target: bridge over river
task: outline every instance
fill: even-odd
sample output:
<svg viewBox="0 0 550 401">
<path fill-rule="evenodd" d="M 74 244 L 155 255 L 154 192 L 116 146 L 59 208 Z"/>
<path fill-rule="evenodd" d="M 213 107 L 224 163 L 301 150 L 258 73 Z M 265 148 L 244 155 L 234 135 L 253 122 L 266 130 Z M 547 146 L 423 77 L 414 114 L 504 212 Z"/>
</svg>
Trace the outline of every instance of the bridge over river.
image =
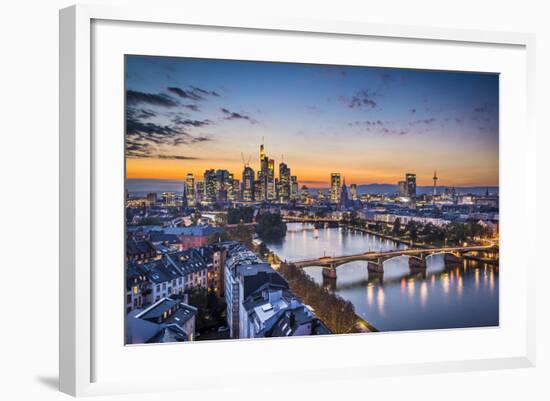
<svg viewBox="0 0 550 401">
<path fill-rule="evenodd" d="M 437 254 L 443 254 L 446 263 L 459 263 L 464 259 L 472 259 L 492 264 L 498 264 L 498 246 L 491 242 L 486 245 L 467 246 L 432 248 L 413 248 L 380 252 L 367 252 L 359 254 L 340 256 L 325 256 L 315 259 L 305 260 L 294 262 L 297 267 L 302 268 L 312 266 L 320 266 L 324 267 L 323 274 L 325 277 L 336 278 L 336 268 L 343 264 L 355 261 L 368 261 L 368 271 L 374 273 L 384 273 L 384 262 L 390 259 L 406 256 L 409 260 L 409 268 L 412 270 L 421 270 L 426 269 L 426 259 L 431 256 Z"/>
</svg>

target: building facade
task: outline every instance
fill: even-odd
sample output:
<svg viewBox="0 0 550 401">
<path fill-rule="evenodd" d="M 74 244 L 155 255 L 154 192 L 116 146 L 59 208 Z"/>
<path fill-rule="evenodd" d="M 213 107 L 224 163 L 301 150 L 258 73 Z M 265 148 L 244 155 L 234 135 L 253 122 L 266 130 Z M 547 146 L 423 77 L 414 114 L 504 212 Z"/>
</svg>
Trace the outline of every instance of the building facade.
<svg viewBox="0 0 550 401">
<path fill-rule="evenodd" d="M 243 171 L 242 176 L 242 192 L 241 197 L 244 202 L 251 202 L 255 200 L 255 175 L 254 170 L 250 167 L 246 166 Z"/>
<path fill-rule="evenodd" d="M 195 179 L 193 174 L 192 173 L 188 173 L 186 179 L 186 195 L 188 204 L 191 205 L 195 203 L 196 194 L 195 193 Z"/>
<path fill-rule="evenodd" d="M 416 189 L 416 174 L 411 173 L 407 173 L 405 178 L 406 184 L 407 196 L 411 198 L 412 199 L 416 199 L 416 194 L 417 196 Z"/>
<path fill-rule="evenodd" d="M 332 173 L 331 176 L 330 198 L 331 203 L 337 203 L 339 202 L 341 187 L 341 177 L 340 173 Z"/>
</svg>

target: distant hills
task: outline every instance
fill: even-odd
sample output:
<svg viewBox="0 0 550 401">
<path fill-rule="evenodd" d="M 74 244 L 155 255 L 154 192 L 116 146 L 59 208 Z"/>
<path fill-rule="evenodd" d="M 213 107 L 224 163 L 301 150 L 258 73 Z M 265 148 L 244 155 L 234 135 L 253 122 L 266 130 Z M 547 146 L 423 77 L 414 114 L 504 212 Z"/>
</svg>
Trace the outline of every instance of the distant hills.
<svg viewBox="0 0 550 401">
<path fill-rule="evenodd" d="M 362 185 L 358 185 L 357 190 L 359 195 L 366 194 L 388 195 L 392 195 L 398 192 L 398 185 L 390 184 L 366 184 Z M 488 187 L 490 195 L 495 195 L 499 193 L 499 186 L 479 187 L 475 187 L 455 187 L 456 193 L 480 195 L 485 195 L 487 189 Z M 432 194 L 433 190 L 433 186 L 417 186 L 417 195 Z M 437 186 L 437 193 L 442 193 L 445 189 L 451 187 L 441 186 Z M 314 192 L 319 191 L 319 188 L 310 188 Z M 329 190 L 325 188 L 324 191 Z"/>
<path fill-rule="evenodd" d="M 398 185 L 388 184 L 368 184 L 366 185 L 358 185 L 358 194 L 395 194 L 398 190 Z M 491 187 L 455 187 L 456 193 L 469 193 L 477 195 L 485 195 L 487 188 L 488 188 L 490 194 L 495 195 L 499 193 L 499 186 L 489 186 Z M 417 186 L 417 195 L 428 194 L 432 194 L 433 190 L 433 186 Z M 443 186 L 437 186 L 437 192 L 441 193 L 449 187 Z"/>
</svg>

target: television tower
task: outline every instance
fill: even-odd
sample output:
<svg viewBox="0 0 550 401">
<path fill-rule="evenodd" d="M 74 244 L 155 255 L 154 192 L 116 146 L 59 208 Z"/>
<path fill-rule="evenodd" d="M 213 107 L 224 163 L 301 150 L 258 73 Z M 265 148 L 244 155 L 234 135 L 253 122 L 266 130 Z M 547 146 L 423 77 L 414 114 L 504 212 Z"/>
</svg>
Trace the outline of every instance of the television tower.
<svg viewBox="0 0 550 401">
<path fill-rule="evenodd" d="M 438 178 L 436 172 L 437 171 L 434 171 L 433 182 L 433 196 L 434 198 L 437 194 L 437 182 Z"/>
</svg>

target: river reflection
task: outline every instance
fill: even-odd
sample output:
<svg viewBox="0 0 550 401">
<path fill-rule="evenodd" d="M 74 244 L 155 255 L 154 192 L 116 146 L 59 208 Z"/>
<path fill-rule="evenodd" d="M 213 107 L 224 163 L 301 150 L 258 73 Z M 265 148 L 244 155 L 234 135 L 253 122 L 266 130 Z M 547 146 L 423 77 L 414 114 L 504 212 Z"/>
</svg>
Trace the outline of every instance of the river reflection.
<svg viewBox="0 0 550 401">
<path fill-rule="evenodd" d="M 498 325 L 498 267 L 473 261 L 465 261 L 458 265 L 445 265 L 443 255 L 435 255 L 428 258 L 426 271 L 411 273 L 406 256 L 385 261 L 383 274 L 369 274 L 366 261 L 351 262 L 338 267 L 336 280 L 323 280 L 322 267 L 309 267 L 304 270 L 319 284 L 326 286 L 329 290 L 352 302 L 358 314 L 382 331 L 492 326 Z M 370 251 L 402 249 L 407 246 L 363 233 L 350 231 L 340 228 L 327 228 L 316 230 L 310 225 L 297 223 L 288 223 L 289 233 L 280 244 L 269 244 L 270 248 L 284 260 L 295 261 L 327 255 L 346 255 Z"/>
</svg>

